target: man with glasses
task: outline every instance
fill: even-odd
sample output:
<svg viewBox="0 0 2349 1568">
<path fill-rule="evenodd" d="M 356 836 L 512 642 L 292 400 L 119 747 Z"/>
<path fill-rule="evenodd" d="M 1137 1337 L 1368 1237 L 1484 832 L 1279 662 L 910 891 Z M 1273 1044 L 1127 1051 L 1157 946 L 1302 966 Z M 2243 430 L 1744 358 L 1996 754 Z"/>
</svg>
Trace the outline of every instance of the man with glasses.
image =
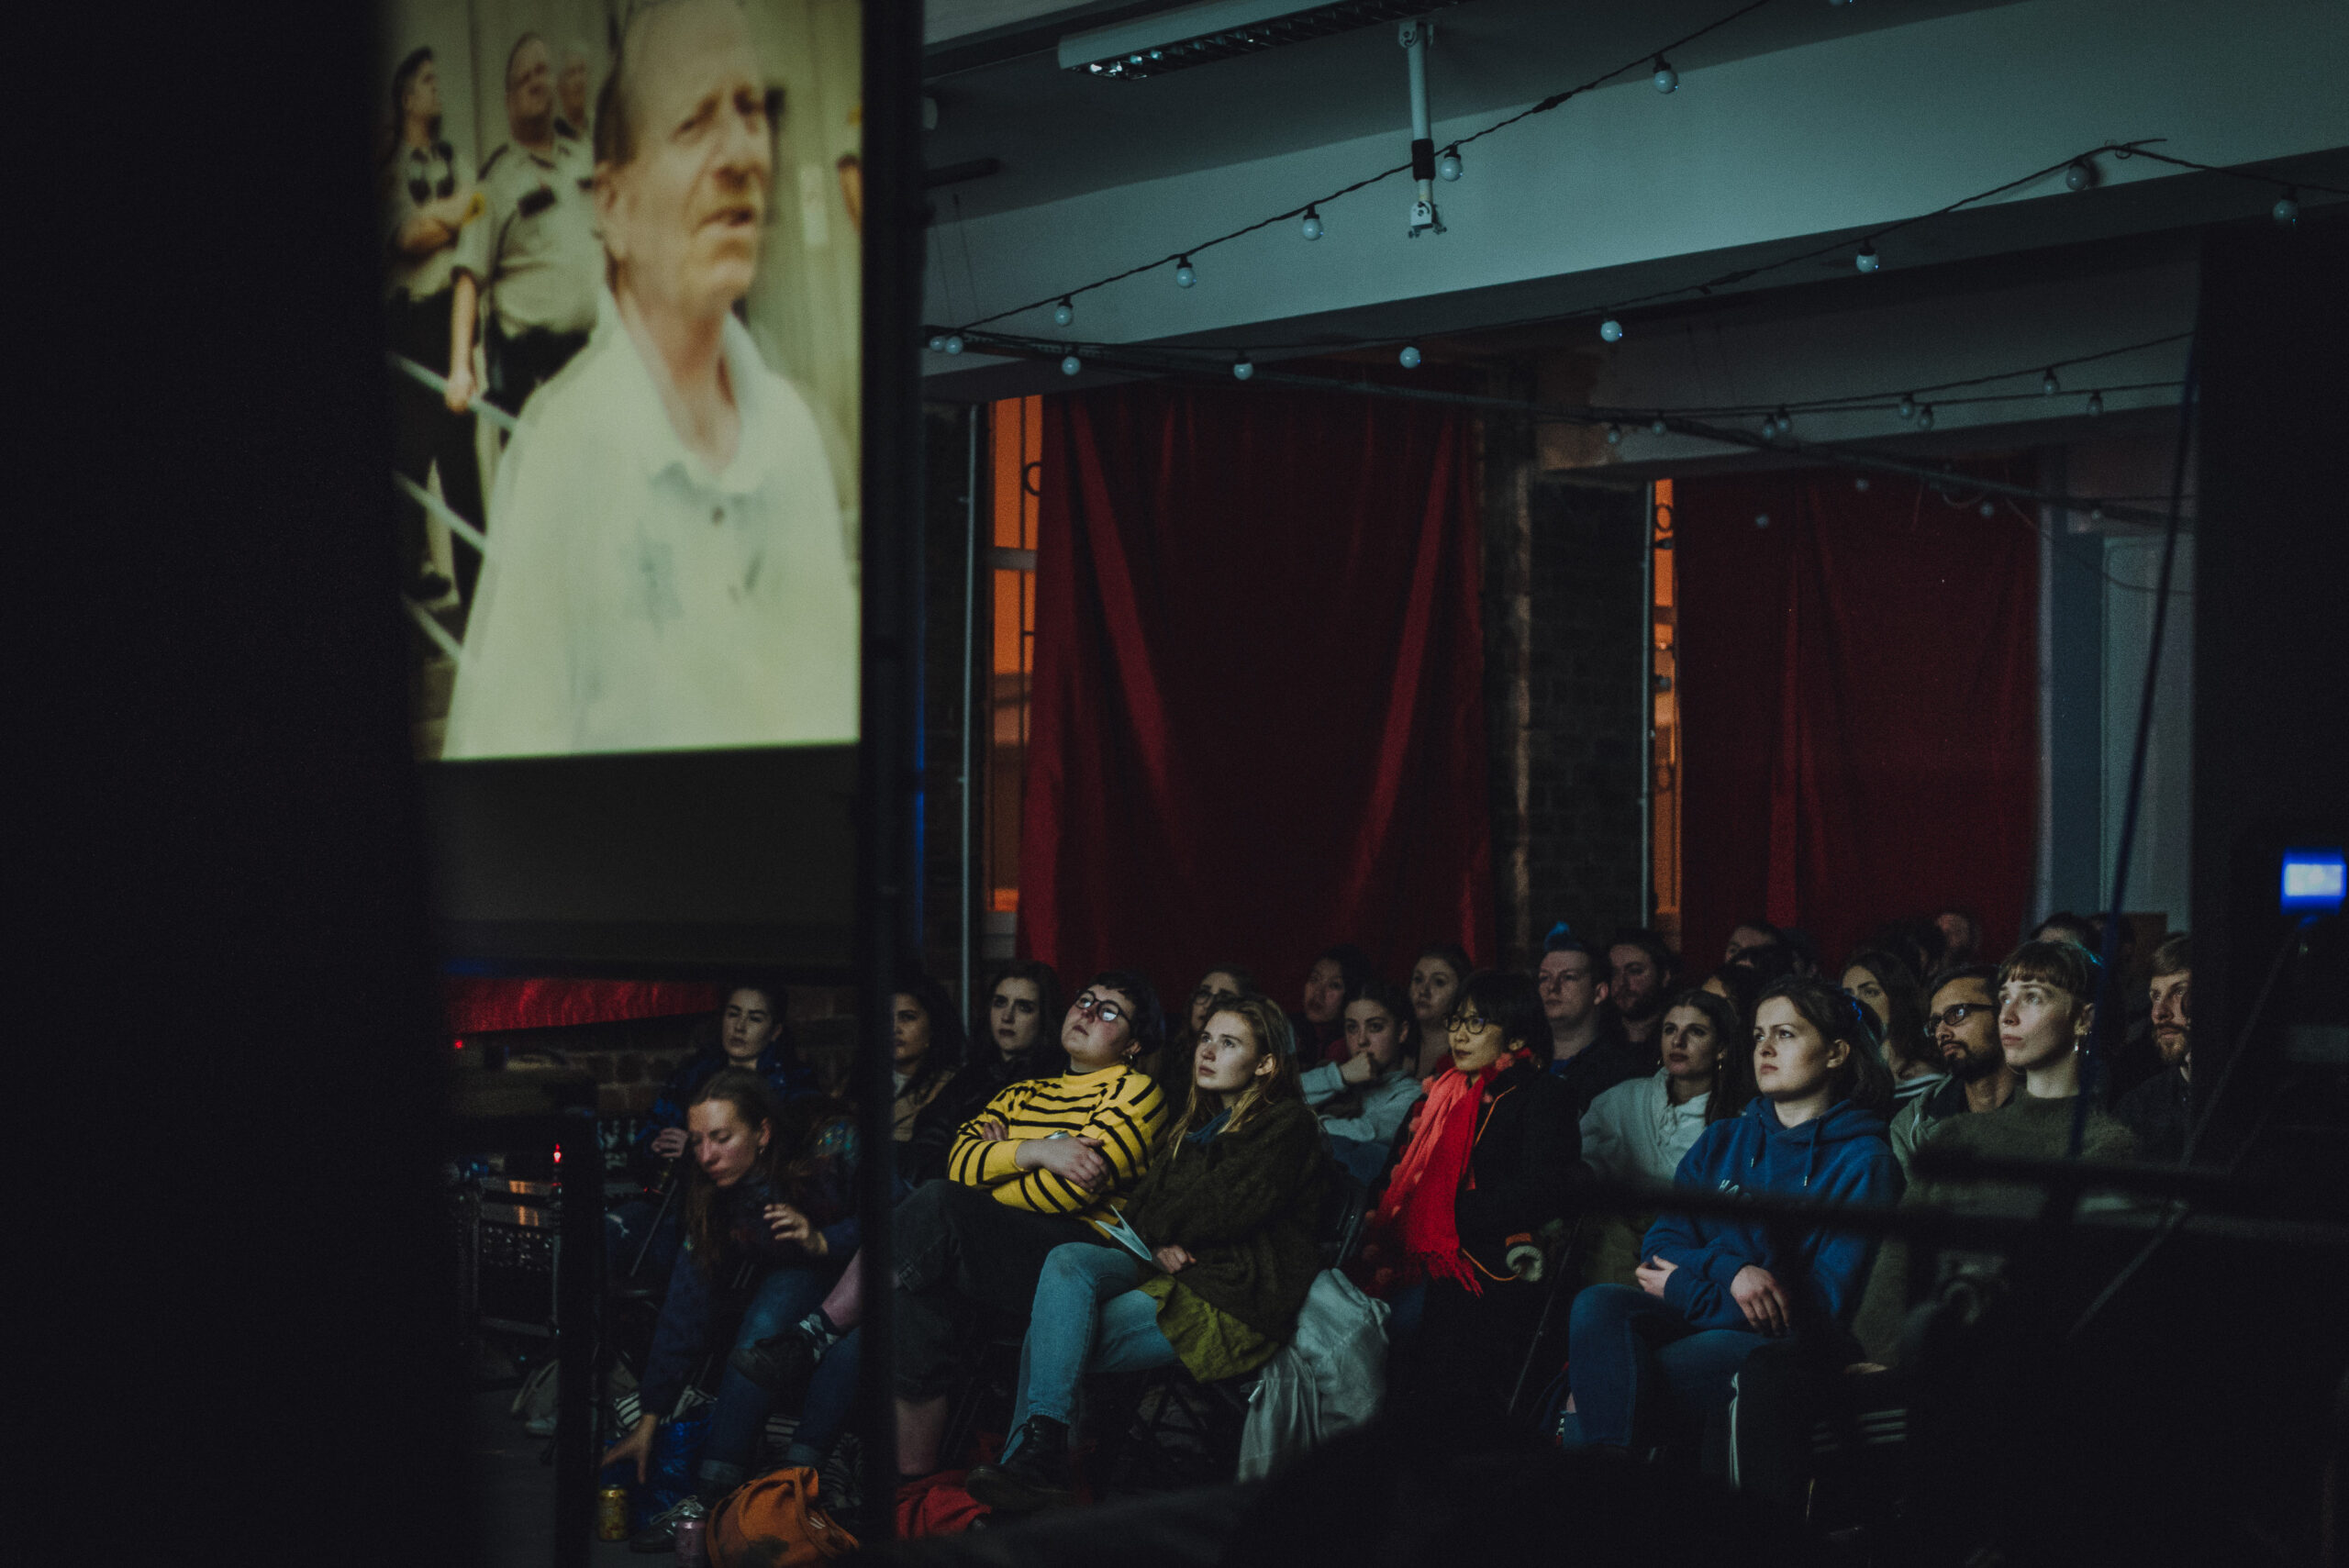
<svg viewBox="0 0 2349 1568">
<path fill-rule="evenodd" d="M 1534 979 L 1549 1030 L 1550 1073 L 1564 1082 L 1574 1100 L 1577 1122 L 1598 1095 L 1620 1083 L 1649 1073 L 1659 1064 L 1655 1048 L 1631 1043 L 1614 1010 L 1604 1006 L 1611 988 L 1604 960 L 1562 924 L 1552 930 Z"/>
<path fill-rule="evenodd" d="M 1936 1088 L 1909 1101 L 1891 1121 L 1888 1138 L 1905 1177 L 1909 1177 L 1914 1151 L 1935 1127 L 1957 1116 L 1996 1110 L 2012 1099 L 2019 1075 L 2008 1065 L 1999 1041 L 1995 965 L 1974 964 L 1943 973 L 1931 995 L 1924 1027 L 1949 1076 Z"/>
</svg>

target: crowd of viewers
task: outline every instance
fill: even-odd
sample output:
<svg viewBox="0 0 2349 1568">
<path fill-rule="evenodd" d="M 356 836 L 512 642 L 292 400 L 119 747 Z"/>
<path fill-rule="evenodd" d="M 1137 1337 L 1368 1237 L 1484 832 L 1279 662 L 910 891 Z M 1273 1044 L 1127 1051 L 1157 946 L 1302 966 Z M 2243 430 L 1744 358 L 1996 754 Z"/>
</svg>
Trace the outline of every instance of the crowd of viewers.
<svg viewBox="0 0 2349 1568">
<path fill-rule="evenodd" d="M 1887 927 L 1830 971 L 1802 932 L 1742 923 L 1699 984 L 1656 932 L 1620 929 L 1603 945 L 1554 927 L 1531 974 L 1475 967 L 1457 945 L 1431 945 L 1398 984 L 1346 944 L 1316 958 L 1293 1013 L 1265 996 L 1245 967 L 1218 962 L 1171 1016 L 1141 972 L 1101 972 L 1068 998 L 1051 966 L 1023 960 L 996 973 L 967 1028 L 943 986 L 909 973 L 893 998 L 896 1172 L 894 1344 L 899 1473 L 911 1480 L 948 1467 L 949 1411 L 988 1343 L 1023 1336 L 1002 1449 L 963 1480 L 973 1498 L 1008 1515 L 1070 1502 L 1088 1376 L 1178 1371 L 1204 1385 L 1249 1377 L 1281 1351 L 1325 1267 L 1331 1195 L 1351 1185 L 1364 1216 L 1343 1277 L 1385 1306 L 1389 1397 L 1525 1411 L 1528 1375 L 1562 1387 L 1544 1434 L 1559 1442 L 1647 1455 L 1690 1451 L 1737 1398 L 1729 1473 L 1767 1501 L 1800 1507 L 1818 1367 L 1838 1368 L 1836 1399 L 1896 1389 L 1912 1274 L 1906 1248 L 1841 1229 L 1672 1212 L 1670 1185 L 1854 1205 L 1928 1204 L 2029 1213 L 2029 1190 L 1919 1173 L 1921 1149 L 2032 1158 L 2180 1159 L 2188 1136 L 2190 940 L 2172 935 L 2152 954 L 2145 1010 L 2088 1062 L 2100 968 L 2088 923 L 2056 915 L 1996 964 L 1982 960 L 1979 920 L 1950 911 Z M 788 1463 L 819 1465 L 849 1415 L 861 1332 L 854 1117 L 792 1059 L 780 984 L 753 976 L 729 989 L 714 1045 L 679 1067 L 638 1145 L 655 1193 L 609 1214 L 612 1268 L 660 1296 L 636 1425 L 605 1457 L 641 1466 L 699 1365 L 724 1356 L 696 1483 L 707 1505 L 746 1480 L 771 1413 L 796 1416 Z M 1564 1327 L 1563 1355 L 1532 1364 L 1547 1308 Z M 748 1302 L 729 1343 L 716 1306 L 722 1296 Z M 674 1524 L 664 1516 L 637 1543 L 663 1547 Z"/>
</svg>

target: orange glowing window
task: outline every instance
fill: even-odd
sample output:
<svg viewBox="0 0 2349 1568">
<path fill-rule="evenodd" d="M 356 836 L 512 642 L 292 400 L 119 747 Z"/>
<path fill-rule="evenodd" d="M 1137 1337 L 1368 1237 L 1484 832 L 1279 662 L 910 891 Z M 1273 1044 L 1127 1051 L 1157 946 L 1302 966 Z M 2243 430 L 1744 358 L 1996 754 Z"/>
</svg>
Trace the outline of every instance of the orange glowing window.
<svg viewBox="0 0 2349 1568">
<path fill-rule="evenodd" d="M 1028 740 L 1036 620 L 1035 573 L 1041 468 L 1041 397 L 1000 401 L 992 406 L 990 473 L 993 524 L 988 559 L 992 622 L 989 695 L 990 729 L 985 834 L 989 910 L 997 913 L 1017 913 L 1022 782 Z"/>
</svg>

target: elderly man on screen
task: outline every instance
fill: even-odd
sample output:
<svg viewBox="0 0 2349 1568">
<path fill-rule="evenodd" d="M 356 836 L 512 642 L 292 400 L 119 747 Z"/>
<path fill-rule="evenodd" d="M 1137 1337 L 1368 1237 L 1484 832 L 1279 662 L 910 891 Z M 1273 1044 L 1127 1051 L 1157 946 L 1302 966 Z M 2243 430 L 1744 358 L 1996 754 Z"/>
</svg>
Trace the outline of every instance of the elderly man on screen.
<svg viewBox="0 0 2349 1568">
<path fill-rule="evenodd" d="M 734 311 L 755 275 L 774 161 L 762 76 L 741 9 L 730 0 L 675 0 L 642 10 L 629 26 L 596 111 L 595 196 L 607 284 L 588 346 L 533 398 L 502 466 L 490 506 L 492 547 L 453 695 L 444 758 L 852 741 L 856 736 L 857 602 L 842 549 L 838 497 L 815 418 L 799 393 L 770 370 Z"/>
</svg>

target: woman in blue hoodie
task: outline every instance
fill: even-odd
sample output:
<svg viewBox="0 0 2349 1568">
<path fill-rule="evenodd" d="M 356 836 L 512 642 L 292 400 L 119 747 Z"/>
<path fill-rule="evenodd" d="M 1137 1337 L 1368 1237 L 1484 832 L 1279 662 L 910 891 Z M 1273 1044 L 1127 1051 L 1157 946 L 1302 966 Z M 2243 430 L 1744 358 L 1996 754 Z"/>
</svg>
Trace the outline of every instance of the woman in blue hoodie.
<svg viewBox="0 0 2349 1568">
<path fill-rule="evenodd" d="M 1730 1399 L 1732 1379 L 1747 1355 L 1770 1337 L 1847 1333 L 1867 1276 L 1872 1240 L 1828 1229 L 1814 1229 L 1783 1251 L 1759 1221 L 1666 1214 L 1646 1231 L 1637 1286 L 1598 1285 L 1576 1297 L 1571 1317 L 1569 1366 L 1575 1412 L 1566 1435 L 1583 1441 L 1643 1451 L 1663 1440 L 1647 1424 L 1668 1409 L 1692 1426 Z M 1675 1183 L 1715 1192 L 1764 1194 L 1845 1204 L 1891 1205 L 1902 1182 L 1886 1137 L 1892 1084 L 1876 1051 L 1875 1014 L 1815 980 L 1788 976 L 1765 989 L 1755 1006 L 1753 1071 L 1758 1095 L 1740 1116 L 1708 1127 L 1676 1169 Z"/>
</svg>

